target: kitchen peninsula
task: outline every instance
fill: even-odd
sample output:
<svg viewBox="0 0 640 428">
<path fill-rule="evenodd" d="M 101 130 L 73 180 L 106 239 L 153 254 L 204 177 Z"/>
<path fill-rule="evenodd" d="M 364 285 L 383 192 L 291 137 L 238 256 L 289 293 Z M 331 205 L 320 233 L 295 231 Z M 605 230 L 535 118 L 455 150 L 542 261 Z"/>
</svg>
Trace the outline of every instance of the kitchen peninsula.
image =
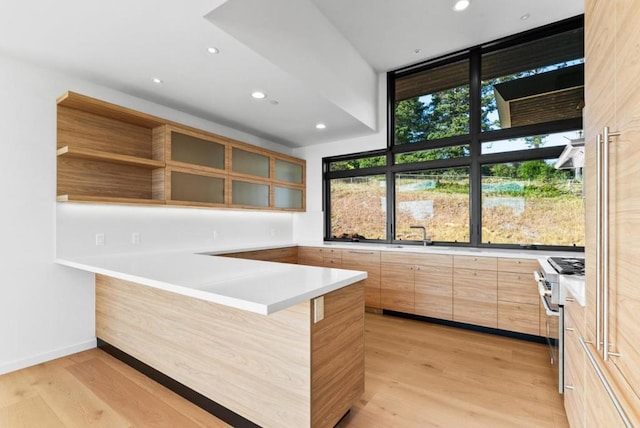
<svg viewBox="0 0 640 428">
<path fill-rule="evenodd" d="M 187 387 L 211 403 L 211 408 L 223 406 L 234 426 L 264 426 L 317 427 L 334 426 L 364 392 L 364 272 L 219 257 L 181 252 L 151 254 L 128 254 L 59 259 L 57 263 L 96 273 L 96 336 L 101 344 L 123 352 Z"/>
</svg>

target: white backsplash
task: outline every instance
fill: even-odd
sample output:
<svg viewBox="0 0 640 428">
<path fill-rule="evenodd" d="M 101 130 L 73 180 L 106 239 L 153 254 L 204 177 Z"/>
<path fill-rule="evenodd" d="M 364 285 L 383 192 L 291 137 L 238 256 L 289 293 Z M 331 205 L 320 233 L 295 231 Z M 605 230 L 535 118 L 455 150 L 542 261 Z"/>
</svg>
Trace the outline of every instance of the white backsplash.
<svg viewBox="0 0 640 428">
<path fill-rule="evenodd" d="M 247 243 L 273 243 L 293 241 L 293 213 L 241 211 L 171 207 L 147 207 L 66 203 L 58 203 L 56 209 L 57 257 L 74 256 L 190 249 L 212 249 L 223 245 Z M 104 234 L 104 245 L 96 245 L 96 234 Z M 139 244 L 132 244 L 132 233 L 139 233 Z"/>
</svg>

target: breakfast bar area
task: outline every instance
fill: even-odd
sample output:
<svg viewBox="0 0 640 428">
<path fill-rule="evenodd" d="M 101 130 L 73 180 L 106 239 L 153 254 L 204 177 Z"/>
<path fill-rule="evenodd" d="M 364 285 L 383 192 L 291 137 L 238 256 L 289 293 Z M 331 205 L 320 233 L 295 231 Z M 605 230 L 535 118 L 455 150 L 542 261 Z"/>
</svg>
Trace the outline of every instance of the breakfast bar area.
<svg viewBox="0 0 640 428">
<path fill-rule="evenodd" d="M 129 261 L 117 268 L 120 257 L 97 257 L 88 262 L 58 261 L 64 264 L 96 272 L 96 335 L 99 346 L 147 374 L 159 373 L 166 386 L 179 385 L 175 392 L 189 391 L 185 396 L 234 426 L 332 427 L 347 413 L 364 391 L 364 273 L 341 270 L 190 254 L 183 255 L 183 262 L 200 266 L 200 284 L 191 289 L 187 277 L 197 278 L 193 270 L 185 269 L 180 283 L 175 277 L 169 281 L 156 271 L 154 280 L 152 270 L 162 270 L 164 256 L 180 260 L 180 255 L 172 254 L 131 257 L 126 257 Z M 259 289 L 272 289 L 268 303 L 260 304 Z M 174 275 L 180 275 L 174 261 Z M 217 272 L 216 278 L 207 275 Z"/>
</svg>

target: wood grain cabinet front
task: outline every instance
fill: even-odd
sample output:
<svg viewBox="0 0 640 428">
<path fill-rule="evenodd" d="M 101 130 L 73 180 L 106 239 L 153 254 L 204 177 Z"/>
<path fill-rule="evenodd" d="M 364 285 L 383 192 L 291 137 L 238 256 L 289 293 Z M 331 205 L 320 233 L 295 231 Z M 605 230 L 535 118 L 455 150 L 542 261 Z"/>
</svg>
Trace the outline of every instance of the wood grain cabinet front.
<svg viewBox="0 0 640 428">
<path fill-rule="evenodd" d="M 452 295 L 453 289 L 452 256 L 443 254 L 429 254 L 394 252 L 383 252 L 381 259 L 381 296 L 382 308 L 440 319 L 452 320 Z"/>
<path fill-rule="evenodd" d="M 305 161 L 166 120 L 75 93 L 69 92 L 59 98 L 57 108 L 57 202 L 71 201 L 130 204 L 194 206 L 216 208 L 255 209 L 285 211 L 304 211 L 306 198 Z"/>
<path fill-rule="evenodd" d="M 381 308 L 381 252 L 371 250 L 350 250 L 346 249 L 342 251 L 342 268 L 363 271 L 367 271 L 368 277 L 364 280 L 365 290 L 365 306 L 378 309 Z"/>
<path fill-rule="evenodd" d="M 493 257 L 467 256 L 454 255 L 453 260 L 454 271 L 453 276 L 453 317 L 454 321 L 493 328 L 497 328 L 498 324 L 497 309 L 497 258 Z"/>
<path fill-rule="evenodd" d="M 585 415 L 585 354 L 580 344 L 579 339 L 582 330 L 579 324 L 584 324 L 584 314 L 579 306 L 575 302 L 565 305 L 564 361 L 564 381 L 565 385 L 564 400 L 564 405 L 571 428 L 580 428 L 586 425 Z M 582 318 L 582 322 L 576 320 Z"/>
<path fill-rule="evenodd" d="M 545 334 L 540 329 L 540 298 L 538 293 L 537 284 L 533 276 L 533 271 L 539 267 L 536 259 L 498 258 L 498 329 L 540 336 Z"/>
</svg>

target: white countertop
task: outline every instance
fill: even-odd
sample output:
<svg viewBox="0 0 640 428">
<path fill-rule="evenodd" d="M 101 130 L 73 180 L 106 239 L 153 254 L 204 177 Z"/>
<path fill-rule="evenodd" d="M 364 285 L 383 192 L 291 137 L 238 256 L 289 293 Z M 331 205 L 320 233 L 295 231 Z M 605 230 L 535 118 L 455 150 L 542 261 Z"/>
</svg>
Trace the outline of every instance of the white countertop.
<svg viewBox="0 0 640 428">
<path fill-rule="evenodd" d="M 204 255 L 183 251 L 179 252 L 128 254 L 67 258 L 57 258 L 56 263 L 141 284 L 261 314 L 267 315 L 338 289 L 366 278 L 366 272 L 230 258 Z"/>
<path fill-rule="evenodd" d="M 453 247 L 335 242 L 283 242 L 275 243 L 221 245 L 217 247 L 165 252 L 133 253 L 78 257 L 60 257 L 55 261 L 59 264 L 113 277 L 253 312 L 267 315 L 338 289 L 366 278 L 367 272 L 222 257 L 214 256 L 219 254 L 296 246 L 320 246 L 356 250 L 370 250 L 486 256 L 491 257 L 535 258 L 543 256 L 559 255 L 564 256 L 577 254 L 564 252 L 544 252 L 532 250 L 512 250 L 460 247 Z"/>
<path fill-rule="evenodd" d="M 513 249 L 486 248 L 457 246 L 450 246 L 430 245 L 426 246 L 411 244 L 385 244 L 354 242 L 328 241 L 330 242 L 300 242 L 292 245 L 336 248 L 356 250 L 374 250 L 396 252 L 405 252 L 445 254 L 475 256 L 517 258 L 526 258 L 537 259 L 541 257 L 548 257 L 552 256 L 565 257 L 584 257 L 584 252 L 554 251 L 533 250 L 521 248 Z"/>
</svg>

